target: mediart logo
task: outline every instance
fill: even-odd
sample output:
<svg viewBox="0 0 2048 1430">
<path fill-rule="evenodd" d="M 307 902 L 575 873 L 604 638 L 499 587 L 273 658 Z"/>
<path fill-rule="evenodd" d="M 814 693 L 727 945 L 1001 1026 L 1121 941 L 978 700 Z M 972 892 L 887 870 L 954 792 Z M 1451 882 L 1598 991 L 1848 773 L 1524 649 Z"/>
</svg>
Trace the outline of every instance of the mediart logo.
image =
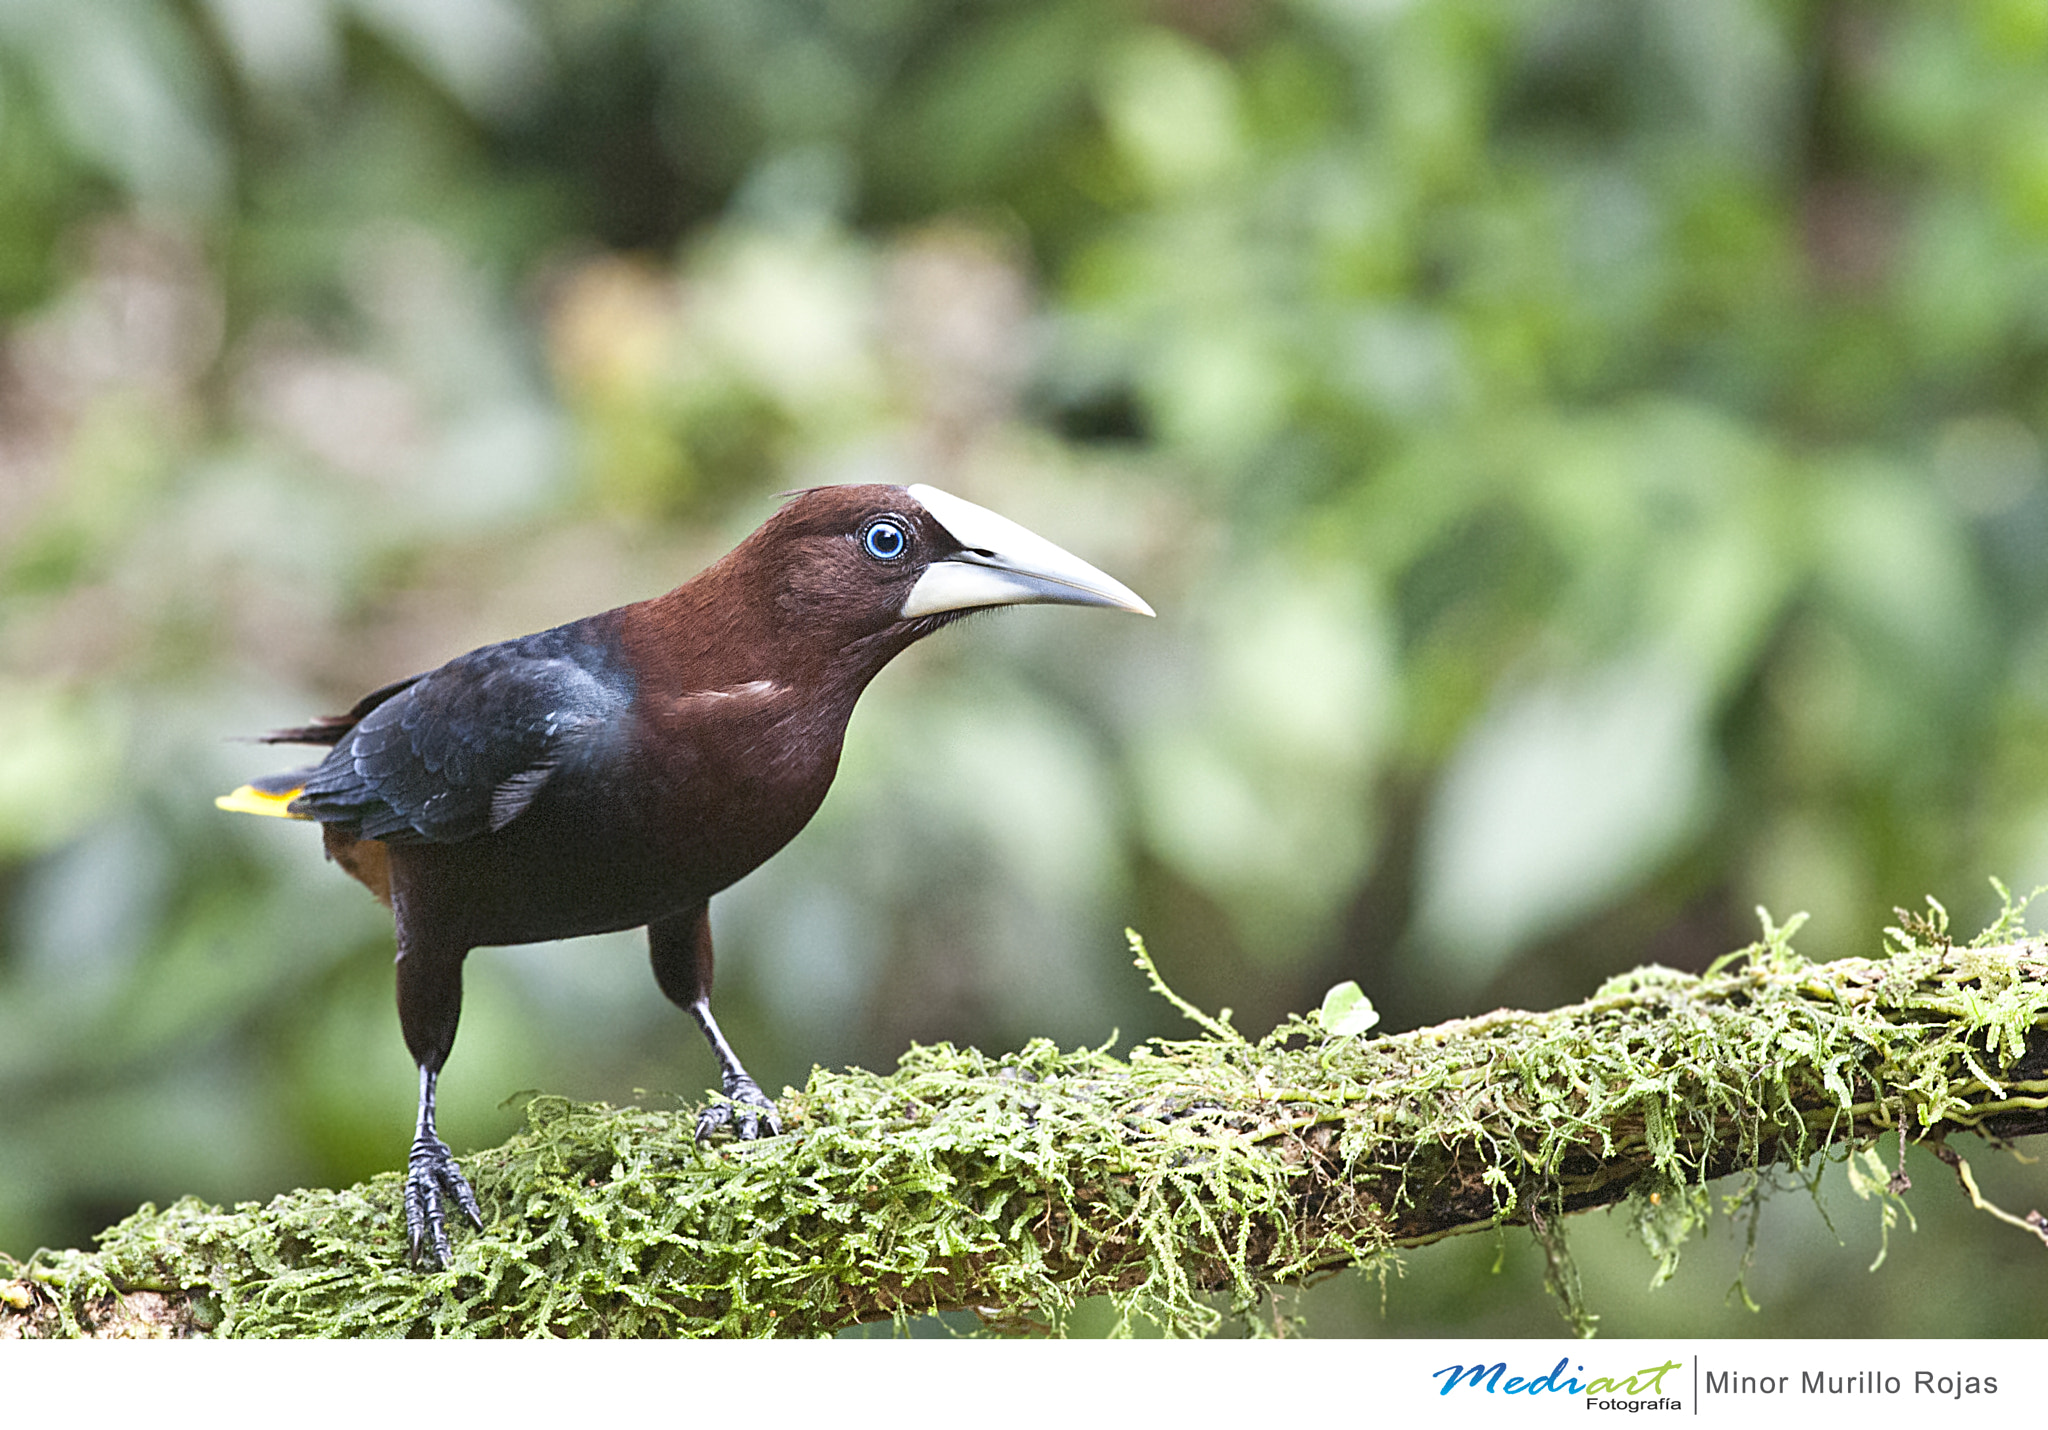
<svg viewBox="0 0 2048 1430">
<path fill-rule="evenodd" d="M 1441 1381 L 1439 1393 L 1447 1396 L 1456 1388 L 1483 1389 L 1489 1394 L 1559 1395 L 1586 1396 L 1588 1409 L 1659 1410 L 1681 1408 L 1678 1398 L 1664 1395 L 1665 1376 L 1682 1365 L 1675 1360 L 1649 1366 L 1621 1377 L 1598 1375 L 1582 1380 L 1584 1366 L 1572 1366 L 1570 1357 L 1562 1357 L 1547 1373 L 1535 1376 L 1509 1375 L 1507 1362 L 1446 1365 L 1430 1374 Z M 1568 1365 L 1577 1374 L 1566 1375 Z"/>
</svg>

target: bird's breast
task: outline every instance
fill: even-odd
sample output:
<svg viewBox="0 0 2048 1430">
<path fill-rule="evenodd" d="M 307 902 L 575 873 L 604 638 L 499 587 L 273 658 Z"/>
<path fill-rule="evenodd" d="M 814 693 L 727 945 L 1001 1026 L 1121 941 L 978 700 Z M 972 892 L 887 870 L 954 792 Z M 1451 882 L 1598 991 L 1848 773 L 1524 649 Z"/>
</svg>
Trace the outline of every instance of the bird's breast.
<svg viewBox="0 0 2048 1430">
<path fill-rule="evenodd" d="M 657 828 L 656 841 L 669 865 L 706 897 L 750 872 L 794 837 L 817 811 L 835 775 L 846 724 L 846 714 L 770 679 L 756 679 L 679 695 L 654 717 L 655 729 L 635 744 L 646 756 L 642 773 L 647 785 L 647 809 Z"/>
</svg>

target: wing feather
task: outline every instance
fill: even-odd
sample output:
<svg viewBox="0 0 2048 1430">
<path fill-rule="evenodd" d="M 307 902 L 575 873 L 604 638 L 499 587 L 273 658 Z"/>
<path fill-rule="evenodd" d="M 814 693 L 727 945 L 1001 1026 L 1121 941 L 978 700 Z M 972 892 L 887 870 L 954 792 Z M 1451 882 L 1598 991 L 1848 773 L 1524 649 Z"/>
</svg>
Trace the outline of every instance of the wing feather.
<svg viewBox="0 0 2048 1430">
<path fill-rule="evenodd" d="M 602 757 L 631 700 L 631 680 L 606 648 L 561 629 L 479 649 L 412 681 L 400 683 L 335 740 L 332 752 L 309 776 L 289 808 L 293 813 L 352 828 L 358 837 L 395 842 L 456 842 L 501 829 L 525 812 L 561 771 Z"/>
</svg>

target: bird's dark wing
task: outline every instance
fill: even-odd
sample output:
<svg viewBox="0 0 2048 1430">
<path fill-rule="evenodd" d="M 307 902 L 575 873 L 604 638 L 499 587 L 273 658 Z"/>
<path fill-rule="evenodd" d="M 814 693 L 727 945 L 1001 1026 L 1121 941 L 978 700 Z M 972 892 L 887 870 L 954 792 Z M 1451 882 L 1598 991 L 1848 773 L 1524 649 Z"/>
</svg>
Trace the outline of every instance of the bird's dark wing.
<svg viewBox="0 0 2048 1430">
<path fill-rule="evenodd" d="M 462 841 L 503 827 L 521 814 L 565 765 L 580 764 L 603 750 L 630 703 L 631 688 L 601 649 L 554 632 L 476 650 L 397 688 L 335 739 L 333 753 L 309 776 L 290 806 L 290 813 L 353 827 L 358 837 L 398 843 Z"/>
</svg>

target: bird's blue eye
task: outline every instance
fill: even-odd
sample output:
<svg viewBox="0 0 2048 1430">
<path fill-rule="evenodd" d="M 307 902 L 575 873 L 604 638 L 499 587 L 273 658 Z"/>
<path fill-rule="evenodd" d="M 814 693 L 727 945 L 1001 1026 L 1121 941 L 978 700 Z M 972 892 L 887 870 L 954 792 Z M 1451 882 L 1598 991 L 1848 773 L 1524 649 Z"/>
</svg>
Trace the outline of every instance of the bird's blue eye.
<svg viewBox="0 0 2048 1430">
<path fill-rule="evenodd" d="M 910 541 L 904 527 L 894 520 L 882 519 L 866 527 L 862 537 L 863 547 L 870 556 L 883 561 L 896 561 L 906 553 Z"/>
</svg>

